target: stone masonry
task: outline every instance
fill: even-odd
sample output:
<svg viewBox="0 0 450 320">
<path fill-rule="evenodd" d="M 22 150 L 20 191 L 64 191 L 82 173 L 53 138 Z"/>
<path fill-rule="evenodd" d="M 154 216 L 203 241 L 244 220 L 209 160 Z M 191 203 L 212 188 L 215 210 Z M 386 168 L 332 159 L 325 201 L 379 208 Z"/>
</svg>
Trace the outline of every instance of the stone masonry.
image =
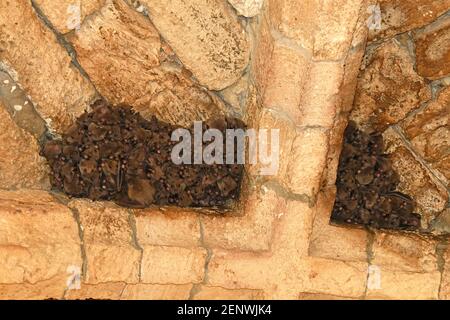
<svg viewBox="0 0 450 320">
<path fill-rule="evenodd" d="M 415 1 L 383 0 L 381 7 L 409 18 L 399 23 L 395 21 L 375 34 L 367 28 L 372 0 L 313 0 L 219 1 L 172 1 L 174 8 L 163 7 L 161 1 L 89 0 L 84 1 L 5 0 L 0 3 L 0 69 L 10 77 L 0 84 L 1 92 L 21 91 L 37 126 L 20 125 L 10 95 L 2 94 L 0 101 L 1 122 L 5 129 L 2 151 L 19 161 L 0 160 L 0 299 L 420 299 L 450 299 L 450 251 L 446 237 L 376 231 L 331 225 L 329 219 L 334 202 L 336 172 L 344 130 L 355 102 L 354 114 L 364 123 L 374 113 L 360 107 L 361 101 L 374 110 L 372 90 L 385 98 L 383 109 L 373 123 L 389 132 L 393 129 L 392 154 L 398 156 L 413 150 L 437 172 L 436 194 L 448 192 L 439 181 L 446 181 L 448 161 L 434 150 L 447 150 L 432 137 L 448 137 L 448 79 L 431 64 L 412 58 L 408 40 L 415 37 L 417 53 L 422 51 L 420 43 L 439 41 L 426 35 L 436 32 L 445 41 L 446 23 L 423 27 L 443 17 L 450 5 L 447 1 L 426 1 L 434 14 L 417 24 Z M 239 113 L 250 127 L 280 129 L 280 165 L 277 175 L 264 177 L 257 174 L 258 166 L 247 166 L 241 198 L 231 212 L 217 216 L 207 211 L 166 207 L 137 210 L 122 208 L 110 203 L 68 198 L 50 190 L 44 174 L 48 169 L 36 152 L 42 135 L 60 133 L 98 95 L 116 104 L 124 102 L 136 103 L 141 112 L 183 123 L 219 114 Z M 68 25 L 62 17 L 74 18 L 67 5 L 79 2 L 79 26 Z M 383 62 L 385 51 L 392 55 L 389 83 L 384 83 Z M 398 90 L 400 97 L 388 99 L 401 76 L 409 82 Z M 448 56 L 439 52 L 422 58 L 426 61 Z M 406 46 L 396 35 L 407 31 Z M 36 130 L 43 121 L 46 130 Z M 418 106 L 410 112 L 405 107 Z M 183 2 L 188 8 L 175 6 Z"/>
</svg>

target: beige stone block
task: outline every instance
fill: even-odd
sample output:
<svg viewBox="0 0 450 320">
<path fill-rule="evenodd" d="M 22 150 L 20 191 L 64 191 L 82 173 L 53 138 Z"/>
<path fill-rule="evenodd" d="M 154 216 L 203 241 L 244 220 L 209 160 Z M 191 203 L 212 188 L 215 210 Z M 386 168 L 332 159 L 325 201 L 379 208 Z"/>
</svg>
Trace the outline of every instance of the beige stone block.
<svg viewBox="0 0 450 320">
<path fill-rule="evenodd" d="M 0 141 L 2 142 L 0 146 L 0 188 L 8 189 L 13 188 L 49 188 L 48 173 L 48 168 L 44 159 L 39 156 L 40 147 L 34 137 L 16 125 L 6 110 L 4 105 L 0 102 L 0 135 Z"/>
<path fill-rule="evenodd" d="M 250 50 L 247 35 L 238 21 L 237 16 L 225 1 L 203 0 L 191 0 L 187 1 L 177 0 L 168 2 L 161 0 L 141 0 L 140 2 L 148 7 L 149 16 L 163 37 L 173 49 L 186 68 L 190 70 L 199 82 L 201 84 L 212 90 L 220 90 L 232 84 L 239 79 L 249 60 Z"/>
<path fill-rule="evenodd" d="M 271 268 L 269 260 L 271 254 L 264 254 L 248 252 L 228 251 L 217 249 L 214 251 L 208 266 L 208 274 L 206 286 L 221 287 L 233 289 L 263 289 L 269 285 L 269 278 L 273 281 L 277 280 L 276 274 L 277 270 Z"/>
<path fill-rule="evenodd" d="M 316 20 L 316 30 L 314 45 L 314 60 L 340 60 L 345 57 L 351 45 L 360 13 L 360 9 L 366 1 L 360 0 L 329 0 L 318 2 L 322 5 Z"/>
<path fill-rule="evenodd" d="M 130 284 L 125 287 L 121 296 L 121 300 L 188 300 L 190 295 L 193 284 L 177 285 L 172 284 L 168 285 L 144 284 Z"/>
<path fill-rule="evenodd" d="M 2 1 L 0 5 L 0 24 L 2 24 L 2 31 L 0 35 L 0 59 L 12 70 L 12 74 L 22 87 L 31 97 L 38 112 L 50 123 L 50 127 L 60 133 L 72 124 L 75 118 L 85 110 L 96 96 L 95 89 L 88 80 L 84 78 L 71 62 L 69 54 L 58 42 L 54 34 L 41 22 L 32 8 L 30 1 L 22 0 L 15 1 Z"/>
<path fill-rule="evenodd" d="M 131 246 L 94 244 L 85 244 L 86 248 L 87 269 L 85 282 L 89 284 L 95 284 L 105 282 L 112 282 L 121 281 L 129 283 L 137 283 L 139 280 L 139 266 L 141 258 L 141 252 Z"/>
<path fill-rule="evenodd" d="M 285 201 L 272 190 L 266 189 L 251 193 L 245 200 L 243 216 L 235 216 L 229 215 L 221 216 L 205 215 L 201 217 L 203 228 L 204 244 L 209 247 L 213 248 L 232 249 L 247 251 L 262 251 L 269 250 L 273 235 L 273 222 L 277 214 L 283 211 L 285 206 Z"/>
<path fill-rule="evenodd" d="M 340 89 L 343 81 L 344 73 L 344 68 L 341 62 L 318 62 L 312 64 L 308 76 L 308 80 L 303 89 L 300 107 L 300 113 L 299 120 L 297 124 L 303 126 L 318 126 L 326 128 L 332 128 L 336 114 L 339 110 L 340 98 Z"/>
<path fill-rule="evenodd" d="M 232 289 L 227 289 L 219 287 L 201 286 L 198 292 L 194 295 L 194 300 L 264 300 L 264 292 L 261 290 L 236 289 L 230 290 Z"/>
<path fill-rule="evenodd" d="M 199 246 L 201 237 L 200 232 L 200 222 L 198 214 L 194 211 L 175 208 L 169 208 L 165 209 L 152 209 L 136 210 L 134 214 L 136 223 L 136 232 L 139 245 L 155 245 L 168 246 L 191 247 Z"/>
<path fill-rule="evenodd" d="M 77 224 L 70 210 L 58 202 L 47 192 L 34 190 L 19 190 L 17 191 L 0 191 L 0 261 L 2 261 L 2 272 L 0 272 L 0 283 L 7 284 L 19 284 L 25 282 L 31 285 L 58 277 L 69 278 L 69 269 L 81 269 L 82 263 L 80 245 L 80 241 Z"/>
<path fill-rule="evenodd" d="M 280 270 L 284 269 L 289 273 L 296 273 L 289 270 L 292 264 L 296 264 L 299 259 L 308 256 L 308 250 L 312 232 L 315 210 L 311 207 L 307 201 L 303 201 L 290 199 L 286 202 L 286 206 L 276 211 L 276 215 L 277 219 L 274 224 L 274 231 L 273 242 L 271 246 L 273 257 L 275 258 L 274 265 L 279 264 Z M 284 274 L 288 277 L 292 275 Z"/>
<path fill-rule="evenodd" d="M 308 268 L 308 272 L 305 276 L 305 291 L 312 293 L 316 293 L 354 298 L 359 298 L 363 296 L 365 292 L 368 268 L 368 264 L 361 262 L 351 262 L 317 258 L 311 258 L 304 262 Z"/>
<path fill-rule="evenodd" d="M 368 299 L 376 299 L 413 300 L 422 300 L 437 299 L 439 290 L 440 278 L 440 272 L 423 273 L 419 273 L 395 271 L 390 271 L 380 268 L 380 274 L 375 276 L 377 280 L 373 280 L 369 277 L 369 283 L 374 283 L 373 286 L 368 286 L 366 297 Z"/>
<path fill-rule="evenodd" d="M 130 7 L 124 1 L 110 0 L 97 14 L 83 24 L 80 30 L 69 38 L 77 52 L 77 58 L 100 93 L 110 102 L 115 105 L 122 104 L 131 105 L 145 117 L 149 118 L 154 115 L 163 121 L 184 126 L 191 126 L 193 121 L 205 120 L 214 116 L 223 115 L 224 105 L 215 95 L 198 85 L 192 80 L 188 71 L 178 64 L 167 46 L 161 43 L 160 35 L 148 18 L 140 14 Z"/>
<path fill-rule="evenodd" d="M 187 248 L 175 247 L 153 246 L 144 245 L 143 248 L 144 249 L 141 268 L 141 278 L 143 283 L 160 284 L 178 284 L 199 283 L 203 281 L 204 277 L 204 272 L 207 255 L 207 251 L 202 248 Z"/>
<path fill-rule="evenodd" d="M 414 272 L 434 272 L 438 270 L 436 251 L 437 241 L 414 235 L 404 235 L 390 234 L 382 232 L 377 232 L 372 247 L 372 256 L 371 263 L 378 266 L 383 270 Z"/>
<path fill-rule="evenodd" d="M 64 292 L 66 288 L 66 275 L 59 275 L 50 279 L 37 282 L 33 284 L 28 283 L 12 284 L 0 284 L 0 300 L 33 300 L 56 299 L 62 299 Z"/>
<path fill-rule="evenodd" d="M 258 88 L 262 98 L 262 103 L 264 107 L 278 110 L 285 112 L 294 122 L 298 122 L 300 114 L 300 104 L 302 95 L 304 92 L 303 88 L 308 80 L 308 74 L 310 66 L 309 58 L 305 57 L 303 53 L 275 40 L 270 31 L 270 27 L 263 21 L 253 64 L 253 68 Z"/>
<path fill-rule="evenodd" d="M 135 283 L 139 281 L 139 267 L 141 256 L 141 252 L 133 241 L 133 234 L 131 226 L 129 222 L 129 213 L 127 210 L 106 202 L 95 202 L 87 200 L 75 200 L 69 203 L 70 207 L 76 209 L 79 219 L 83 234 L 83 242 L 87 259 L 86 283 L 91 284 L 95 284 L 103 282 L 121 282 Z"/>
<path fill-rule="evenodd" d="M 316 30 L 317 26 L 317 12 L 320 11 L 321 6 L 317 1 L 311 0 L 304 1 L 288 0 L 269 0 L 268 3 L 271 26 L 285 37 L 295 40 L 299 45 L 307 50 L 307 51 L 312 52 L 314 47 L 314 39 L 315 33 L 311 30 Z"/>
<path fill-rule="evenodd" d="M 121 296 L 122 291 L 124 291 L 126 284 L 122 282 L 112 282 L 108 283 L 100 283 L 95 285 L 82 283 L 79 289 L 73 289 L 67 291 L 64 297 L 67 300 L 85 300 L 89 299 L 102 300 L 118 300 Z"/>
<path fill-rule="evenodd" d="M 262 130 L 267 130 L 267 142 L 263 149 L 256 148 L 254 155 L 257 156 L 255 164 L 248 164 L 247 172 L 250 176 L 255 177 L 262 176 L 266 180 L 276 180 L 280 183 L 285 183 L 288 175 L 288 168 L 293 142 L 296 136 L 296 127 L 294 122 L 284 113 L 276 110 L 264 108 L 260 112 L 258 120 L 252 127 L 256 130 L 256 134 Z M 261 151 L 264 158 L 269 156 L 268 161 L 271 155 L 275 156 L 278 151 L 278 156 L 273 159 L 277 162 L 267 163 L 262 163 Z M 272 135 L 278 135 L 278 146 L 272 140 Z M 264 141 L 257 136 L 258 144 Z"/>
<path fill-rule="evenodd" d="M 269 4 L 270 20 L 275 29 L 285 36 L 293 40 L 299 45 L 313 53 L 315 60 L 339 60 L 343 58 L 347 52 L 353 39 L 353 35 L 358 19 L 361 6 L 363 1 L 359 0 L 346 0 L 320 1 L 309 0 L 305 1 L 285 0 L 271 0 Z"/>
<path fill-rule="evenodd" d="M 366 249 L 367 245 L 367 231 L 361 229 L 341 227 L 335 226 L 330 224 L 330 219 L 335 199 L 335 192 L 331 190 L 327 192 L 320 192 L 317 201 L 316 212 L 309 250 L 310 256 L 347 261 L 358 261 L 362 262 L 367 261 L 368 257 Z"/>
<path fill-rule="evenodd" d="M 288 183 L 289 189 L 293 192 L 300 195 L 305 195 L 312 198 L 318 193 L 320 184 L 326 163 L 327 154 L 329 149 L 329 138 L 327 132 L 321 128 L 304 128 L 299 131 L 293 143 L 288 170 L 289 174 Z"/>
</svg>

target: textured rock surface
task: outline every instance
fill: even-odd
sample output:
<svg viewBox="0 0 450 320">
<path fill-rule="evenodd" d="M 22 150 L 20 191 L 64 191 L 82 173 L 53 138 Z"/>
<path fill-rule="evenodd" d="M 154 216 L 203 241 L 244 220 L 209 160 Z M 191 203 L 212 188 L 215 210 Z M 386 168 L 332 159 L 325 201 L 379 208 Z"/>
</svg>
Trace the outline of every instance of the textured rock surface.
<svg viewBox="0 0 450 320">
<path fill-rule="evenodd" d="M 51 127 L 58 131 L 68 127 L 76 116 L 81 114 L 95 96 L 95 90 L 88 80 L 82 77 L 78 70 L 73 67 L 69 56 L 63 47 L 59 45 L 55 37 L 51 32 L 39 19 L 33 10 L 30 1 L 22 0 L 15 1 L 1 1 L 0 6 L 0 59 L 13 69 L 21 86 L 31 97 L 39 113 L 46 119 L 51 120 Z"/>
<path fill-rule="evenodd" d="M 340 60 L 346 53 L 348 47 L 352 41 L 354 29 L 360 14 L 360 10 L 363 5 L 364 1 L 360 0 L 335 0 L 318 2 L 313 0 L 300 1 L 292 0 L 272 0 L 268 2 L 271 18 L 271 22 L 275 29 L 285 36 L 292 39 L 302 47 L 311 52 L 316 60 Z"/>
<path fill-rule="evenodd" d="M 402 122 L 401 126 L 406 136 L 411 142 L 415 151 L 419 153 L 431 166 L 437 170 L 450 182 L 450 86 L 441 92 L 435 101 L 433 101 L 425 107 Z"/>
<path fill-rule="evenodd" d="M 129 221 L 129 212 L 125 209 L 119 208 L 108 203 L 94 202 L 86 200 L 75 200 L 69 203 L 69 207 L 76 209 L 83 232 L 83 239 L 87 262 L 86 283 L 93 284 L 105 282 L 120 281 L 131 283 L 138 282 L 139 264 L 141 253 L 134 245 L 132 231 Z"/>
<path fill-rule="evenodd" d="M 419 162 L 403 143 L 400 136 L 391 128 L 383 133 L 386 151 L 390 156 L 394 170 L 399 174 L 400 180 L 398 187 L 399 191 L 409 195 L 416 201 L 416 211 L 422 215 L 422 227 L 427 228 L 430 221 L 445 208 L 446 203 L 448 200 L 448 194 L 444 187 L 436 180 L 430 171 Z"/>
<path fill-rule="evenodd" d="M 429 25 L 419 32 L 415 33 L 416 55 L 418 73 L 422 76 L 432 79 L 438 79 L 450 75 L 450 15 L 448 15 L 434 24 Z M 449 10 L 450 8 L 450 1 L 449 3 Z"/>
<path fill-rule="evenodd" d="M 33 0 L 39 8 L 59 32 L 63 34 L 79 28 L 83 20 L 89 15 L 93 13 L 105 3 L 105 0 Z"/>
<path fill-rule="evenodd" d="M 0 102 L 0 155 L 0 188 L 8 189 L 11 188 L 49 188 L 48 173 L 48 168 L 44 159 L 39 156 L 39 147 L 34 137 L 16 125 L 6 110 L 4 105 Z"/>
<path fill-rule="evenodd" d="M 431 97 L 431 90 L 424 79 L 418 76 L 414 69 L 414 63 L 408 52 L 395 41 L 387 41 L 377 48 L 373 55 L 368 57 L 368 62 L 366 67 L 360 74 L 351 119 L 362 127 L 370 127 L 381 132 L 385 130 L 389 125 L 394 124 L 405 118 L 409 112 L 419 107 L 421 103 L 428 101 Z"/>
<path fill-rule="evenodd" d="M 155 115 L 162 120 L 170 123 L 190 126 L 194 120 L 203 120 L 223 113 L 224 106 L 217 97 L 194 83 L 190 78 L 187 71 L 175 63 L 172 58 L 161 52 L 162 45 L 159 34 L 148 19 L 136 12 L 122 1 L 113 0 L 108 2 L 93 18 L 86 21 L 78 32 L 70 39 L 74 44 L 79 62 L 89 75 L 99 92 L 112 104 L 126 104 L 131 105 L 145 117 Z"/>
<path fill-rule="evenodd" d="M 142 0 L 141 3 L 147 5 L 151 19 L 163 37 L 174 50 L 186 68 L 190 70 L 201 84 L 212 90 L 220 90 L 232 84 L 239 78 L 246 67 L 249 59 L 249 46 L 246 34 L 239 23 L 235 14 L 225 1 L 203 0 L 174 0 L 169 2 L 164 0 Z"/>
<path fill-rule="evenodd" d="M 425 1 L 421 0 L 380 0 L 380 5 L 382 17 L 381 30 L 372 30 L 368 36 L 373 40 L 388 37 L 420 27 L 430 23 L 450 9 L 450 0 L 429 0 Z"/>
<path fill-rule="evenodd" d="M 238 14 L 247 17 L 252 17 L 257 15 L 260 13 L 264 0 L 228 0 L 229 3 L 237 10 Z"/>
<path fill-rule="evenodd" d="M 81 260 L 80 241 L 77 225 L 70 210 L 55 201 L 51 195 L 42 191 L 21 190 L 17 191 L 0 191 L 0 261 L 2 261 L 2 272 L 0 272 L 0 283 L 9 284 L 26 282 L 32 284 L 62 276 L 69 277 L 68 268 L 77 268 L 81 270 Z"/>
<path fill-rule="evenodd" d="M 436 246 L 437 242 L 432 240 L 413 235 L 406 235 L 376 233 L 372 247 L 372 258 L 371 263 L 380 267 L 384 270 L 415 272 L 434 272 L 438 271 L 436 251 Z"/>
</svg>

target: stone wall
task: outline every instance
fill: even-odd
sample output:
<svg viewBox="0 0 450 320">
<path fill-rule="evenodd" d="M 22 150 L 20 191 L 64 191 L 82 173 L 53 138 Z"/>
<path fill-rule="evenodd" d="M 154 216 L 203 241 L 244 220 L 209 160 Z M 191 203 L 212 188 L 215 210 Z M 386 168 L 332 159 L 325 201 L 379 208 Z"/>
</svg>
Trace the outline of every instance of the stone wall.
<svg viewBox="0 0 450 320">
<path fill-rule="evenodd" d="M 0 161 L 0 262 L 0 298 L 115 299 L 278 299 L 450 298 L 447 241 L 410 234 L 395 234 L 337 227 L 328 223 L 334 200 L 336 171 L 343 135 L 355 95 L 361 95 L 359 71 L 366 47 L 370 0 L 332 0 L 200 1 L 171 1 L 172 7 L 163 6 L 163 1 L 78 0 L 79 15 L 64 9 L 74 1 L 18 0 L 0 2 L 0 63 L 4 76 L 0 98 L 8 135 L 5 148 L 17 158 L 15 149 L 28 156 L 18 170 L 17 162 Z M 276 176 L 262 177 L 257 175 L 257 166 L 248 166 L 241 201 L 231 213 L 219 216 L 202 211 L 172 208 L 124 209 L 109 203 L 70 199 L 49 190 L 44 178 L 47 168 L 38 155 L 36 140 L 44 134 L 59 134 L 98 95 L 114 103 L 129 102 L 146 115 L 154 113 L 166 121 L 183 123 L 225 113 L 241 115 L 252 128 L 280 128 L 280 168 Z M 426 99 L 437 105 L 429 112 L 439 112 L 444 96 L 425 90 L 417 100 Z M 422 89 L 422 82 L 406 67 L 417 90 Z M 390 28 L 382 37 L 393 36 Z M 402 27 L 392 23 L 392 30 Z M 383 1 L 393 5 L 398 1 Z M 30 173 L 16 174 L 27 169 Z"/>
</svg>

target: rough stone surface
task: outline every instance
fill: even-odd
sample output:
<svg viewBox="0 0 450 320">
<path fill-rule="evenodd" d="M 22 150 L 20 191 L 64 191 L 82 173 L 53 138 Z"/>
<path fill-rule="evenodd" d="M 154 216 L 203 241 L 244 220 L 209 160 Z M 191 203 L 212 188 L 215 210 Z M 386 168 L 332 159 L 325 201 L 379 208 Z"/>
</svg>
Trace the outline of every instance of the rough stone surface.
<svg viewBox="0 0 450 320">
<path fill-rule="evenodd" d="M 276 180 L 283 183 L 287 180 L 288 174 L 288 169 L 291 151 L 293 142 L 296 136 L 296 128 L 295 124 L 290 117 L 288 117 L 284 112 L 265 108 L 260 111 L 259 116 L 258 123 L 253 125 L 248 123 L 248 126 L 259 130 L 273 129 L 278 130 L 279 140 L 279 148 L 278 146 L 279 155 L 278 168 L 275 168 L 271 175 L 265 176 L 265 180 Z M 260 161 L 252 165 L 248 165 L 247 171 L 249 175 L 257 177 L 259 176 L 264 168 L 268 168 L 270 166 L 262 164 Z M 267 145 L 267 150 L 271 150 L 271 141 L 269 141 Z"/>
<path fill-rule="evenodd" d="M 185 300 L 189 299 L 190 293 L 192 288 L 192 284 L 180 285 L 171 285 L 139 284 L 135 284 L 131 285 L 127 285 L 123 291 L 121 295 L 121 299 L 128 300 Z"/>
<path fill-rule="evenodd" d="M 359 298 L 363 296 L 366 286 L 368 264 L 361 262 L 350 262 L 317 258 L 310 258 L 307 262 L 309 268 L 306 281 L 309 282 L 305 285 L 310 293 L 316 293 L 350 297 Z"/>
<path fill-rule="evenodd" d="M 194 294 L 194 300 L 264 300 L 264 292 L 261 290 L 236 289 L 232 290 L 219 287 L 205 286 L 201 286 L 198 293 Z"/>
<path fill-rule="evenodd" d="M 239 15 L 241 15 L 247 17 L 253 17 L 259 14 L 263 5 L 264 1 L 265 0 L 228 0 L 229 3 L 235 8 Z"/>
<path fill-rule="evenodd" d="M 270 0 L 269 5 L 271 22 L 275 29 L 285 36 L 293 40 L 301 46 L 311 52 L 315 60 L 339 60 L 345 55 L 352 41 L 353 35 L 358 19 L 361 6 L 364 1 L 358 0 L 340 0 L 324 1 L 320 2 L 311 0 L 304 1 L 286 0 Z"/>
<path fill-rule="evenodd" d="M 416 201 L 415 211 L 421 214 L 421 218 L 422 227 L 426 229 L 430 221 L 439 213 L 444 209 L 448 200 L 448 194 L 445 189 L 422 164 L 417 161 L 417 160 L 406 147 L 401 140 L 400 136 L 392 129 L 387 129 L 383 135 L 386 153 L 389 154 L 394 170 L 399 174 L 400 182 L 398 186 L 399 191 L 409 195 Z"/>
<path fill-rule="evenodd" d="M 0 6 L 0 59 L 9 67 L 22 87 L 31 97 L 37 110 L 47 121 L 51 121 L 50 126 L 59 133 L 72 124 L 75 117 L 81 114 L 95 97 L 96 93 L 94 88 L 87 79 L 81 76 L 80 72 L 72 65 L 70 57 L 51 32 L 39 19 L 33 10 L 30 1 L 22 0 L 15 1 L 1 1 Z"/>
<path fill-rule="evenodd" d="M 412 115 L 402 122 L 401 126 L 406 136 L 412 144 L 415 151 L 419 153 L 431 166 L 437 170 L 450 182 L 450 87 L 449 87 L 440 92 L 436 100 L 430 103 L 418 112 Z"/>
<path fill-rule="evenodd" d="M 87 269 L 85 282 L 89 284 L 95 284 L 105 282 L 110 282 L 121 281 L 129 283 L 134 283 L 140 281 L 138 276 L 141 253 L 135 246 L 131 227 L 129 223 L 129 214 L 127 210 L 108 203 L 94 202 L 87 200 L 74 200 L 69 203 L 69 207 L 74 208 L 77 212 L 82 230 L 84 247 L 87 259 Z"/>
<path fill-rule="evenodd" d="M 446 16 L 445 19 L 440 19 L 439 23 L 429 25 L 419 32 L 415 33 L 416 60 L 418 73 L 422 76 L 432 79 L 438 79 L 450 75 L 450 16 Z M 449 2 L 449 10 L 450 8 L 450 0 Z"/>
<path fill-rule="evenodd" d="M 442 273 L 442 277 L 440 290 L 439 297 L 441 299 L 450 300 L 450 249 L 448 248 L 447 248 L 444 253 L 444 257 L 443 257 L 445 261 L 444 268 Z"/>
<path fill-rule="evenodd" d="M 431 90 L 427 84 L 414 70 L 414 63 L 407 50 L 403 48 L 396 42 L 392 40 L 384 43 L 376 49 L 372 56 L 368 57 L 368 64 L 362 72 L 359 77 L 353 111 L 350 118 L 363 128 L 370 127 L 380 132 L 384 131 L 389 125 L 394 124 L 403 119 L 411 111 L 417 108 L 423 103 L 431 99 Z"/>
<path fill-rule="evenodd" d="M 334 186 L 336 182 L 337 176 L 337 172 L 339 164 L 344 138 L 344 133 L 346 128 L 348 124 L 348 120 L 346 115 L 339 114 L 335 119 L 335 123 L 330 133 L 329 144 L 329 148 L 326 161 L 326 166 L 324 174 L 322 178 L 322 186 Z"/>
<path fill-rule="evenodd" d="M 48 169 L 44 159 L 39 156 L 39 147 L 35 138 L 15 124 L 6 110 L 4 106 L 0 101 L 0 134 L 0 141 L 2 141 L 0 148 L 0 188 L 8 189 L 11 188 L 49 188 L 48 173 Z"/>
<path fill-rule="evenodd" d="M 225 1 L 203 0 L 191 0 L 187 1 L 177 0 L 168 2 L 163 0 L 140 0 L 149 8 L 149 16 L 163 37 L 173 49 L 186 68 L 190 70 L 201 84 L 212 90 L 220 90 L 234 83 L 241 75 L 248 63 L 249 57 L 249 46 L 247 36 L 237 19 L 236 15 Z"/>
<path fill-rule="evenodd" d="M 33 284 L 28 283 L 14 284 L 0 284 L 0 300 L 32 300 L 55 299 L 61 299 L 67 286 L 67 275 L 61 274 L 50 279 L 37 282 Z"/>
<path fill-rule="evenodd" d="M 371 40 L 377 40 L 388 37 L 414 29 L 426 25 L 430 23 L 450 9 L 450 0 L 430 0 L 426 1 L 418 0 L 381 0 L 380 2 L 381 16 L 381 30 L 371 30 L 369 36 Z"/>
<path fill-rule="evenodd" d="M 283 210 L 285 202 L 277 196 L 275 192 L 271 190 L 267 190 L 265 194 L 261 194 L 254 192 L 245 199 L 246 202 L 243 215 L 238 217 L 216 216 L 202 216 L 201 219 L 203 227 L 204 241 L 205 245 L 215 248 L 232 249 L 239 249 L 247 251 L 259 251 L 268 250 L 272 239 L 273 231 L 273 222 L 275 214 Z"/>
<path fill-rule="evenodd" d="M 299 132 L 294 140 L 290 160 L 290 164 L 288 168 L 289 175 L 288 182 L 289 189 L 294 193 L 306 195 L 313 198 L 319 190 L 321 180 L 326 161 L 329 146 L 328 145 L 329 138 L 326 132 L 321 128 L 306 128 Z"/>
<path fill-rule="evenodd" d="M 258 90 L 262 98 L 262 104 L 268 108 L 280 110 L 287 113 L 294 121 L 298 120 L 300 111 L 299 107 L 301 102 L 302 90 L 307 80 L 305 76 L 308 73 L 310 65 L 307 58 L 299 52 L 294 50 L 275 41 L 271 33 L 268 25 L 263 21 L 260 32 L 260 37 L 253 62 L 253 68 L 257 82 Z"/>
<path fill-rule="evenodd" d="M 149 209 L 136 211 L 135 216 L 137 237 L 140 245 L 160 245 L 186 247 L 192 247 L 199 246 L 201 237 L 200 232 L 200 223 L 198 215 L 194 212 L 189 212 L 182 209 L 171 208 L 164 210 Z"/>
<path fill-rule="evenodd" d="M 298 296 L 298 300 L 306 300 L 304 301 L 315 300 L 325 301 L 336 300 L 354 300 L 351 298 L 324 294 L 316 293 L 300 293 Z"/>
<path fill-rule="evenodd" d="M 35 284 L 41 281 L 48 280 L 58 277 L 69 278 L 68 268 L 81 268 L 80 241 L 77 224 L 68 208 L 56 202 L 49 193 L 43 191 L 23 190 L 14 191 L 0 191 L 0 261 L 2 261 L 2 272 L 0 272 L 0 283 L 7 284 L 19 284 L 25 282 L 31 284 Z"/>
<path fill-rule="evenodd" d="M 158 32 L 147 18 L 135 11 L 122 1 L 109 0 L 105 6 L 93 17 L 85 22 L 77 33 L 70 38 L 77 52 L 77 58 L 90 77 L 99 92 L 112 104 L 124 104 L 131 105 L 145 117 L 155 115 L 161 120 L 174 124 L 189 126 L 196 120 L 205 120 L 214 116 L 223 114 L 224 105 L 217 97 L 193 82 L 185 69 L 177 64 L 171 55 L 166 53 L 167 49 L 161 42 Z"/>
<path fill-rule="evenodd" d="M 436 271 L 431 273 L 419 273 L 395 271 L 389 271 L 381 268 L 378 276 L 381 281 L 373 287 L 369 286 L 366 295 L 366 299 L 379 299 L 412 300 L 437 299 L 439 290 L 440 278 L 440 273 Z M 369 282 L 373 281 L 369 278 Z"/>
<path fill-rule="evenodd" d="M 321 192 L 317 201 L 317 206 L 313 229 L 310 242 L 309 253 L 311 256 L 348 261 L 367 261 L 367 231 L 360 229 L 336 227 L 330 224 L 330 215 L 334 204 L 335 196 L 335 192 Z"/>
<path fill-rule="evenodd" d="M 81 283 L 80 288 L 78 289 L 67 290 L 64 298 L 68 300 L 83 300 L 90 299 L 103 300 L 101 299 L 110 300 L 116 300 L 120 298 L 122 292 L 125 288 L 126 284 L 122 282 L 110 282 L 112 283 L 89 284 Z"/>
<path fill-rule="evenodd" d="M 267 278 L 270 276 L 275 277 L 275 269 L 269 276 L 269 263 L 259 254 L 252 252 L 227 251 L 225 250 L 215 249 L 208 266 L 208 274 L 206 286 L 221 287 L 232 289 L 239 289 L 243 288 L 250 289 L 262 289 L 267 286 Z"/>
<path fill-rule="evenodd" d="M 300 116 L 297 124 L 303 126 L 317 126 L 327 128 L 331 128 L 334 123 L 334 118 L 340 107 L 340 89 L 343 81 L 344 73 L 344 68 L 341 62 L 319 62 L 313 64 L 307 77 L 308 80 L 303 88 L 300 106 Z"/>
<path fill-rule="evenodd" d="M 143 254 L 141 270 L 142 281 L 145 283 L 160 284 L 179 284 L 200 283 L 204 277 L 204 270 L 207 253 L 205 249 L 201 248 L 187 248 L 143 245 Z"/>
<path fill-rule="evenodd" d="M 438 271 L 436 251 L 436 241 L 430 240 L 413 235 L 400 235 L 388 234 L 381 232 L 377 232 L 372 247 L 372 258 L 371 263 L 378 266 L 383 270 L 414 272 L 433 272 Z"/>
<path fill-rule="evenodd" d="M 39 9 L 42 11 L 52 24 L 60 33 L 64 34 L 73 30 L 77 30 L 84 19 L 97 10 L 105 3 L 105 0 L 34 0 Z"/>
</svg>

